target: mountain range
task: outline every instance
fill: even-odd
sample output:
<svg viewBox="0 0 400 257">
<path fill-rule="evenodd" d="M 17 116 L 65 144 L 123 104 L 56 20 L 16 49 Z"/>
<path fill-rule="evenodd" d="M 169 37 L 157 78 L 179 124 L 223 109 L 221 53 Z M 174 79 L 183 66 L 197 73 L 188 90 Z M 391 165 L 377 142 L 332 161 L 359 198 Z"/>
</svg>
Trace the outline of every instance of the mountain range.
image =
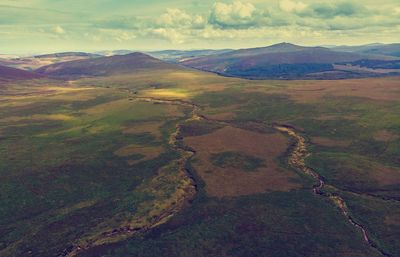
<svg viewBox="0 0 400 257">
<path fill-rule="evenodd" d="M 280 43 L 271 46 L 236 50 L 170 50 L 141 53 L 128 50 L 106 51 L 94 53 L 72 52 L 57 53 L 17 58 L 0 58 L 0 66 L 16 68 L 8 73 L 15 75 L 0 74 L 0 78 L 10 77 L 27 78 L 34 76 L 45 76 L 53 78 L 72 79 L 83 77 L 104 76 L 131 73 L 140 70 L 169 69 L 181 69 L 185 66 L 191 68 L 223 75 L 251 79 L 335 79 L 384 76 L 400 74 L 400 44 L 374 44 L 362 46 L 311 47 L 300 46 L 288 43 Z M 32 71 L 27 73 L 22 70 Z"/>
<path fill-rule="evenodd" d="M 380 55 L 393 56 L 400 57 L 400 45 L 399 43 L 395 44 L 381 44 L 377 43 L 375 44 L 371 44 L 360 46 L 340 46 L 334 47 L 331 49 L 338 51 L 353 52 L 365 54 L 375 54 Z"/>
<path fill-rule="evenodd" d="M 142 53 L 136 52 L 124 55 L 118 55 L 95 58 L 57 63 L 42 67 L 36 70 L 37 73 L 46 76 L 55 78 L 74 79 L 84 77 L 105 76 L 130 73 L 141 70 L 149 70 L 172 69 L 180 69 L 181 67 L 177 65 L 165 62 Z"/>
<path fill-rule="evenodd" d="M 185 60 L 181 62 L 183 65 L 206 71 L 216 72 L 223 75 L 248 78 L 263 79 L 274 79 L 278 78 L 283 79 L 316 78 L 341 78 L 365 76 L 377 76 L 371 65 L 360 71 L 352 69 L 354 63 L 367 60 L 372 60 L 390 64 L 399 63 L 397 57 L 382 55 L 340 51 L 322 47 L 307 47 L 299 46 L 287 43 L 281 43 L 275 45 L 259 48 L 244 49 Z M 336 65 L 340 65 L 338 70 Z M 389 67 L 393 69 L 393 64 Z"/>
</svg>

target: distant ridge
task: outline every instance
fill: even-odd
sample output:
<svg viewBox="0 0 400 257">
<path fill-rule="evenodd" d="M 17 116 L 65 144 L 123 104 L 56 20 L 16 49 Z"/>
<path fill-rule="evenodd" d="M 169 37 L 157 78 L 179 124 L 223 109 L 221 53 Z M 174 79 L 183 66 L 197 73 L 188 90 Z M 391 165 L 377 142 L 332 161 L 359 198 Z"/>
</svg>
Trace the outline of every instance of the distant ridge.
<svg viewBox="0 0 400 257">
<path fill-rule="evenodd" d="M 20 57 L 8 58 L 4 58 L 0 59 L 0 65 L 11 67 L 24 70 L 29 70 L 29 71 L 37 69 L 41 67 L 46 66 L 53 64 L 58 63 L 69 61 L 80 60 L 95 58 L 101 57 L 101 55 L 94 54 L 81 52 L 63 52 L 61 53 L 55 53 L 38 55 L 32 56 Z"/>
<path fill-rule="evenodd" d="M 101 57 L 101 55 L 89 53 L 81 52 L 62 52 L 60 53 L 56 53 L 39 55 L 35 55 L 34 58 L 52 58 L 69 57 Z"/>
<path fill-rule="evenodd" d="M 298 79 L 307 77 L 314 78 L 316 73 L 322 78 L 326 78 L 327 74 L 321 74 L 328 72 L 335 71 L 335 64 L 350 64 L 357 61 L 366 60 L 393 61 L 397 58 L 380 55 L 370 55 L 361 53 L 338 51 L 323 47 L 304 47 L 285 42 L 265 47 L 235 50 L 230 52 L 185 60 L 181 64 L 201 70 L 215 72 L 223 75 L 247 78 L 264 79 L 270 78 L 289 79 Z M 341 72 L 337 71 L 334 76 L 330 72 L 329 76 L 333 78 L 340 73 L 340 79 L 343 76 L 360 76 L 353 71 L 345 73 L 342 68 Z M 396 65 L 389 64 L 390 68 Z M 362 76 L 367 75 L 364 71 Z"/>
<path fill-rule="evenodd" d="M 187 59 L 206 56 L 216 54 L 220 54 L 232 51 L 232 49 L 222 49 L 218 50 L 208 49 L 203 49 L 201 50 L 166 50 L 147 52 L 146 53 L 158 59 L 159 59 L 170 62 L 181 62 Z"/>
<path fill-rule="evenodd" d="M 177 65 L 167 63 L 142 53 L 137 52 L 124 55 L 119 55 L 89 59 L 58 63 L 42 67 L 37 70 L 38 73 L 51 77 L 64 78 L 78 78 L 82 77 L 105 76 L 130 73 L 142 70 L 150 70 L 167 69 L 172 68 L 174 69 L 183 68 Z"/>
<path fill-rule="evenodd" d="M 382 55 L 400 57 L 400 43 L 389 44 L 385 44 L 375 43 L 373 44 L 364 45 L 358 46 L 339 46 L 332 48 L 333 50 L 340 51 L 352 52 L 365 54 L 369 54 Z"/>
</svg>

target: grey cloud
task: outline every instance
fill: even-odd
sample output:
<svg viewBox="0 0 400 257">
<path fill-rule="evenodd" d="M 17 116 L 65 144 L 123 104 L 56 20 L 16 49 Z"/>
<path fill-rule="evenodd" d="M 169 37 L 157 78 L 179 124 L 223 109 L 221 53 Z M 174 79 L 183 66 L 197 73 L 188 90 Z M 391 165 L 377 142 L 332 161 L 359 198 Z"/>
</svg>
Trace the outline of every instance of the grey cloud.
<svg viewBox="0 0 400 257">
<path fill-rule="evenodd" d="M 114 17 L 116 18 L 111 17 L 111 18 L 93 21 L 94 28 L 95 27 L 99 28 L 112 29 L 126 29 L 128 30 L 133 29 L 137 29 L 141 28 L 144 24 L 144 21 L 135 17 Z"/>
<path fill-rule="evenodd" d="M 209 24 L 224 29 L 244 29 L 256 27 L 268 25 L 269 21 L 269 13 L 265 10 L 259 9 L 250 3 L 244 3 L 237 1 L 231 4 L 215 3 L 213 7 L 210 15 L 208 19 Z"/>
<path fill-rule="evenodd" d="M 310 5 L 302 11 L 297 14 L 304 17 L 308 16 L 321 18 L 324 19 L 329 19 L 340 16 L 345 17 L 364 15 L 366 15 L 370 12 L 366 8 L 360 5 L 354 3 L 350 1 L 334 3 L 315 3 Z"/>
</svg>

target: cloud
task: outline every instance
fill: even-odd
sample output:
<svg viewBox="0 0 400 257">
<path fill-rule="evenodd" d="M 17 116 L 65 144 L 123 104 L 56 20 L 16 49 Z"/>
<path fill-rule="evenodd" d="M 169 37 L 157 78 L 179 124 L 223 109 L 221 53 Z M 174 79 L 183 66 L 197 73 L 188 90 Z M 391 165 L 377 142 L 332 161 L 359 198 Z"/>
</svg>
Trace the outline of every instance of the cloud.
<svg viewBox="0 0 400 257">
<path fill-rule="evenodd" d="M 129 41 L 130 40 L 136 38 L 136 35 L 132 33 L 124 31 L 117 31 L 112 33 L 115 40 L 119 42 Z"/>
<path fill-rule="evenodd" d="M 286 12 L 293 12 L 298 13 L 304 11 L 307 7 L 307 5 L 305 3 L 301 2 L 297 2 L 289 0 L 283 0 L 279 2 L 279 5 L 280 9 Z"/>
<path fill-rule="evenodd" d="M 93 4 L 93 8 L 82 8 L 82 1 L 76 0 L 65 1 L 45 0 L 4 0 L 0 6 L 0 44 L 11 49 L 17 44 L 22 45 L 29 40 L 40 43 L 36 45 L 45 48 L 57 40 L 69 47 L 73 41 L 78 46 L 117 48 L 150 48 L 155 45 L 161 48 L 171 48 L 184 46 L 188 48 L 217 47 L 243 47 L 282 41 L 298 43 L 313 42 L 334 43 L 331 41 L 347 42 L 376 41 L 376 34 L 383 41 L 400 41 L 400 8 L 397 0 L 365 0 L 361 1 L 351 0 L 333 0 L 329 1 L 311 0 L 197 0 L 183 1 L 139 0 L 135 1 L 121 0 L 88 0 L 83 3 L 86 7 Z M 102 3 L 95 6 L 98 1 Z"/>
<path fill-rule="evenodd" d="M 186 36 L 179 31 L 180 30 L 169 28 L 155 28 L 157 29 L 153 29 L 149 30 L 147 34 L 154 37 L 166 40 L 174 44 L 182 44 L 185 42 L 186 38 Z"/>
<path fill-rule="evenodd" d="M 65 30 L 60 26 L 58 25 L 54 27 L 53 30 L 54 33 L 61 35 L 66 33 Z"/>
<path fill-rule="evenodd" d="M 313 11 L 315 15 L 325 18 L 331 18 L 337 16 L 350 16 L 354 15 L 357 11 L 357 9 L 354 4 L 350 3 L 342 3 L 338 5 L 324 4 L 317 4 L 313 6 Z"/>
<path fill-rule="evenodd" d="M 162 14 L 157 20 L 157 25 L 161 27 L 187 28 L 192 28 L 197 29 L 204 28 L 206 21 L 201 15 L 193 15 L 186 12 L 182 10 L 174 8 L 168 8 L 166 12 L 167 13 Z"/>
<path fill-rule="evenodd" d="M 301 11 L 297 12 L 303 16 L 309 16 L 321 18 L 326 19 L 330 19 L 339 16 L 344 16 L 342 17 L 351 16 L 357 16 L 364 15 L 364 16 L 368 14 L 368 10 L 364 7 L 353 2 L 349 1 L 339 2 L 334 3 L 330 2 L 319 3 L 319 2 L 312 4 Z"/>
<path fill-rule="evenodd" d="M 260 26 L 267 23 L 268 12 L 261 9 L 257 9 L 253 4 L 249 3 L 243 3 L 239 1 L 235 1 L 234 3 L 228 4 L 218 2 L 214 4 L 211 13 L 209 17 L 209 23 L 220 28 L 234 28 L 243 29 Z"/>
</svg>

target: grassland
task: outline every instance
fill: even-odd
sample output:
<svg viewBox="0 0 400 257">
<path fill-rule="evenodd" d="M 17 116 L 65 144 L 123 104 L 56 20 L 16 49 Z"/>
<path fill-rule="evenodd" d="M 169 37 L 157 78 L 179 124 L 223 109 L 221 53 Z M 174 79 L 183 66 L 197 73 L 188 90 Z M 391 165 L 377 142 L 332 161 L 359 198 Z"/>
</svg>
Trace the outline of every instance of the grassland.
<svg viewBox="0 0 400 257">
<path fill-rule="evenodd" d="M 99 235 L 128 225 L 133 227 L 148 223 L 150 218 L 163 210 L 162 205 L 175 197 L 180 183 L 187 179 L 171 166 L 180 155 L 168 143 L 169 126 L 184 116 L 184 110 L 174 106 L 164 106 L 148 103 L 131 101 L 119 90 L 95 88 L 69 88 L 55 87 L 48 91 L 49 87 L 42 87 L 47 93 L 33 91 L 28 87 L 29 96 L 11 95 L 1 102 L 1 141 L 0 148 L 1 154 L 0 167 L 2 180 L 1 189 L 1 252 L 3 256 L 55 256 L 74 244 L 84 245 L 88 242 L 96 242 Z M 157 178 L 164 181 L 162 187 L 153 181 Z M 170 167 L 171 172 L 163 171 L 163 167 Z M 132 129 L 137 125 L 138 130 Z"/>
<path fill-rule="evenodd" d="M 397 78 L 332 81 L 247 81 L 191 71 L 174 71 L 165 70 L 101 78 L 90 78 L 67 83 L 56 81 L 36 81 L 3 85 L 0 106 L 0 256 L 66 256 L 79 245 L 84 249 L 76 252 L 77 256 L 278 256 L 380 256 L 379 252 L 365 242 L 361 233 L 345 219 L 341 212 L 330 200 L 312 193 L 313 179 L 288 165 L 287 152 L 293 141 L 273 129 L 273 124 L 282 123 L 295 127 L 306 138 L 310 155 L 305 162 L 331 185 L 324 190 L 340 195 L 346 202 L 352 217 L 364 226 L 377 246 L 392 256 L 400 255 L 396 240 L 400 235 L 399 207 L 400 193 L 400 85 Z M 192 179 L 196 182 L 196 195 L 190 204 L 181 201 L 192 192 L 188 189 Z M 147 98 L 177 100 L 181 102 L 148 102 L 139 100 Z M 184 157 L 186 151 L 194 153 L 192 158 Z M 182 164 L 186 165 L 188 173 L 182 170 Z M 192 111 L 197 105 L 197 117 Z"/>
</svg>

